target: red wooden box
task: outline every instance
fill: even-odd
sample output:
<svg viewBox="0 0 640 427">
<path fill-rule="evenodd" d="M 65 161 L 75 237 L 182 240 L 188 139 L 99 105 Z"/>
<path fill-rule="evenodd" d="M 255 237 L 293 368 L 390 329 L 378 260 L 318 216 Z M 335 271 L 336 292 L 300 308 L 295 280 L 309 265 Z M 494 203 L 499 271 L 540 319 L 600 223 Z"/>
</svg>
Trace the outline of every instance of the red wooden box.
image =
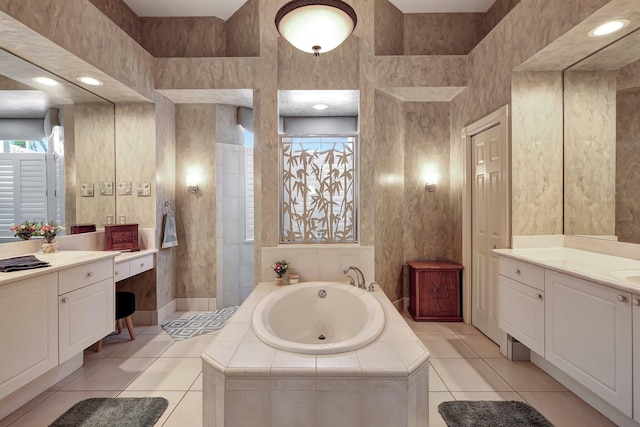
<svg viewBox="0 0 640 427">
<path fill-rule="evenodd" d="M 463 267 L 456 263 L 445 261 L 414 261 L 408 262 L 410 277 L 410 299 L 409 312 L 416 321 L 462 321 L 461 276 Z"/>
<path fill-rule="evenodd" d="M 105 224 L 105 250 L 132 251 L 139 251 L 138 228 L 138 224 Z"/>
</svg>

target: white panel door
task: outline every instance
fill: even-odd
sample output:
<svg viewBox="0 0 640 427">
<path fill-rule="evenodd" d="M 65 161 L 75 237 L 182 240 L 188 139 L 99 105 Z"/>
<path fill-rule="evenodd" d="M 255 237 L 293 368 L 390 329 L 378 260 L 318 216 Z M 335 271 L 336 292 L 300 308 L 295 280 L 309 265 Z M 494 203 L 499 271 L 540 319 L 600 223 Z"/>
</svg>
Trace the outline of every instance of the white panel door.
<svg viewBox="0 0 640 427">
<path fill-rule="evenodd" d="M 634 420 L 640 423 L 640 295 L 633 295 L 633 354 L 633 360 L 638 362 L 633 364 L 633 394 L 634 398 L 633 405 L 633 412 Z"/>
<path fill-rule="evenodd" d="M 0 400 L 4 397 L 58 365 L 58 344 L 57 277 L 57 273 L 51 273 L 46 275 L 6 285 L 0 287 L 0 334 L 2 341 L 0 348 Z"/>
<path fill-rule="evenodd" d="M 81 352 L 87 347 L 114 331 L 115 319 L 115 290 L 113 277 L 59 296 L 59 326 L 60 330 L 59 341 L 59 359 L 61 363 Z"/>
<path fill-rule="evenodd" d="M 504 135 L 505 122 L 500 124 L 473 136 L 471 140 L 473 176 L 472 201 L 472 323 L 492 340 L 499 343 L 501 334 L 499 324 L 499 289 L 498 285 L 499 265 L 499 257 L 492 253 L 492 249 L 509 247 L 508 196 L 508 183 L 506 177 L 508 170 L 508 150 Z"/>
<path fill-rule="evenodd" d="M 545 270 L 545 355 L 546 359 L 628 416 L 632 417 L 632 315 L 630 294 L 573 277 Z"/>
</svg>

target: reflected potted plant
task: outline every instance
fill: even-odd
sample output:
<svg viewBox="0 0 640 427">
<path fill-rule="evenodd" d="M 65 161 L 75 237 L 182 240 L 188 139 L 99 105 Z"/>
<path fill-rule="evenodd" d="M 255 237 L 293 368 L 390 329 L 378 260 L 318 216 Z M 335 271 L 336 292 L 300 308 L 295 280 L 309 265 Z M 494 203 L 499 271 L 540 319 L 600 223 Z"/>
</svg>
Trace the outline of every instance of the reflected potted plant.
<svg viewBox="0 0 640 427">
<path fill-rule="evenodd" d="M 15 237 L 18 237 L 23 240 L 29 240 L 36 232 L 38 223 L 34 222 L 24 221 L 23 223 L 18 225 L 12 224 L 9 229 L 12 233 L 13 232 Z"/>
<path fill-rule="evenodd" d="M 37 234 L 43 237 L 42 249 L 44 253 L 51 253 L 56 252 L 58 247 L 57 243 L 55 239 L 59 232 L 65 228 L 59 225 L 55 221 L 51 220 L 48 223 L 42 222 L 37 225 Z"/>
<path fill-rule="evenodd" d="M 284 282 L 283 278 L 288 269 L 288 263 L 285 259 L 280 261 L 276 261 L 273 266 L 273 269 L 277 276 L 277 277 L 275 282 L 277 286 L 281 286 Z"/>
</svg>

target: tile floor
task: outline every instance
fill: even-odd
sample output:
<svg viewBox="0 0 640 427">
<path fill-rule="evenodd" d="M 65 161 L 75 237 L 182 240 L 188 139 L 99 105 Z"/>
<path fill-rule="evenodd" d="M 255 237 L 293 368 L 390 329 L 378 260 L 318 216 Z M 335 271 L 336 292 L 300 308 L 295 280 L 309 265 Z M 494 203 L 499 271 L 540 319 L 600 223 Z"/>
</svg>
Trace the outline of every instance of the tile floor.
<svg viewBox="0 0 640 427">
<path fill-rule="evenodd" d="M 102 353 L 86 350 L 84 366 L 1 421 L 0 427 L 46 427 L 76 402 L 91 397 L 127 397 L 164 396 L 170 404 L 156 426 L 171 427 L 198 427 L 202 425 L 202 382 L 200 354 L 216 335 L 212 334 L 176 342 L 158 326 L 136 327 L 137 339 L 129 342 L 126 331 L 121 335 L 107 338 Z M 496 400 L 501 399 L 526 401 L 536 408 L 557 427 L 615 426 L 611 422 L 546 374 L 529 362 L 511 362 L 501 356 L 498 347 L 473 327 L 459 323 L 416 323 L 405 313 L 405 320 L 432 353 L 430 377 L 430 427 L 447 427 L 437 411 L 438 404 L 445 400 L 464 399 Z M 176 312 L 171 318 L 188 317 L 197 312 Z"/>
</svg>

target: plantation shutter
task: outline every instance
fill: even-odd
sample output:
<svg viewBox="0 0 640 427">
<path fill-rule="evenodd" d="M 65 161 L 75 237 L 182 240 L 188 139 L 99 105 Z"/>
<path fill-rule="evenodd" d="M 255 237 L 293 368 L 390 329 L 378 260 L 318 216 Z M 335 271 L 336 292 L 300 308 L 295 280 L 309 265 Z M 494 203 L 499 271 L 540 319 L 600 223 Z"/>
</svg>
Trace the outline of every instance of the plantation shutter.
<svg viewBox="0 0 640 427">
<path fill-rule="evenodd" d="M 245 240 L 249 241 L 254 239 L 255 218 L 254 199 L 254 185 L 253 162 L 253 147 L 245 147 L 245 199 L 246 207 L 245 211 L 246 215 L 246 235 Z"/>
<path fill-rule="evenodd" d="M 0 238 L 4 238 L 13 237 L 13 234 L 8 230 L 15 217 L 15 207 L 14 203 L 15 197 L 15 170 L 16 168 L 14 159 L 10 156 L 0 154 Z"/>
</svg>

